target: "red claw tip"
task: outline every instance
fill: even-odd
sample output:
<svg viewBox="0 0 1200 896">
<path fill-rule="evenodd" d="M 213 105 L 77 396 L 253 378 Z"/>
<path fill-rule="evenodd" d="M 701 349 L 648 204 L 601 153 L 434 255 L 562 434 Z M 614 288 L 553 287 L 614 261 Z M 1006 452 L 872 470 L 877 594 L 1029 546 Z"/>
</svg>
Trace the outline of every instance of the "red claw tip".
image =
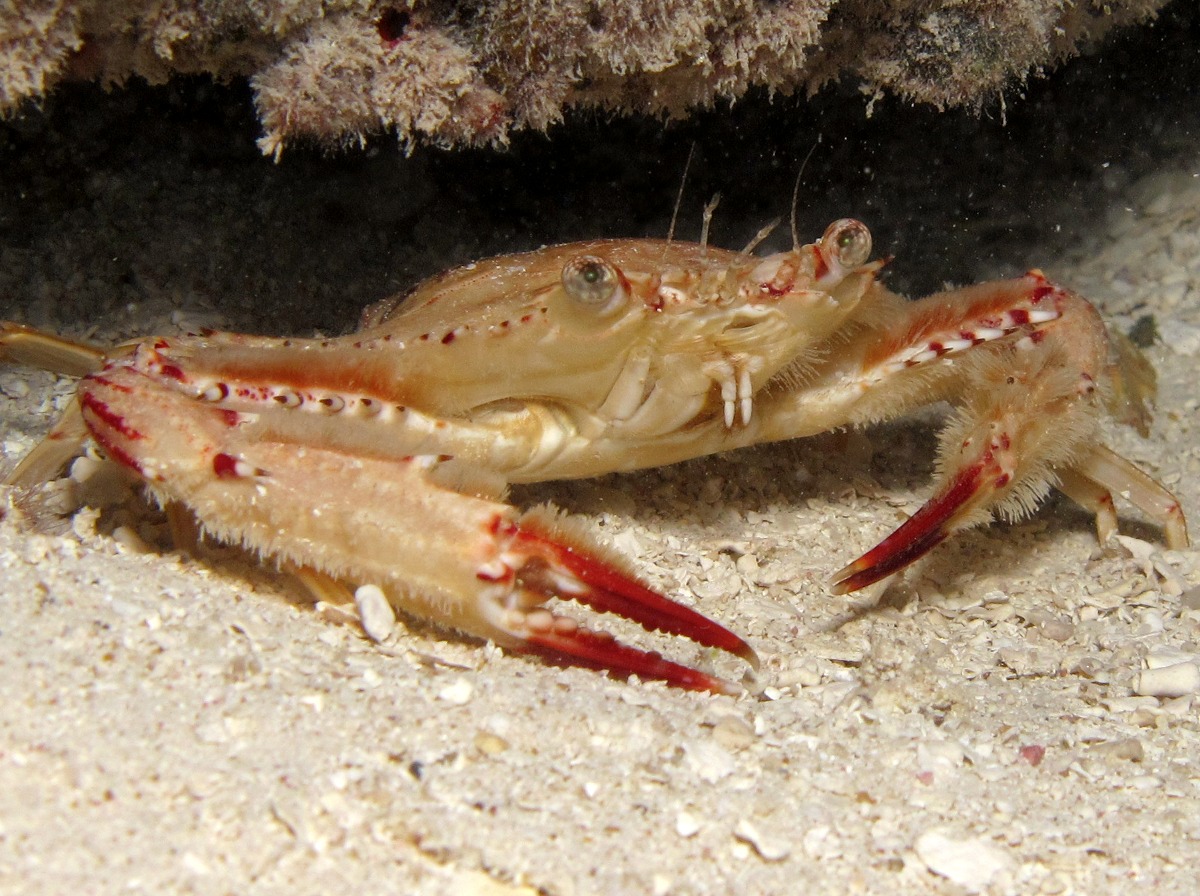
<svg viewBox="0 0 1200 896">
<path fill-rule="evenodd" d="M 871 585 L 915 562 L 943 541 L 953 530 L 952 520 L 961 514 L 971 498 L 978 493 L 983 464 L 979 464 L 963 470 L 903 524 L 873 548 L 835 574 L 830 588 L 836 594 L 846 594 Z"/>
<path fill-rule="evenodd" d="M 570 633 L 551 632 L 527 636 L 526 652 L 536 653 L 552 661 L 567 661 L 574 664 L 622 675 L 636 675 L 645 679 L 659 680 L 678 688 L 733 696 L 742 692 L 741 687 L 696 669 L 667 660 L 657 653 L 645 651 L 621 643 L 608 635 L 580 628 Z"/>
<path fill-rule="evenodd" d="M 597 611 L 622 616 L 649 630 L 679 635 L 705 646 L 720 649 L 738 656 L 757 669 L 758 657 L 746 641 L 715 621 L 654 591 L 610 560 L 573 539 L 560 520 L 536 513 L 523 517 L 513 534 L 512 546 L 527 559 L 515 572 L 522 587 L 536 595 L 574 600 Z M 556 625 L 547 629 L 521 632 L 522 647 L 552 659 L 664 681 L 676 687 L 728 694 L 741 692 L 735 685 L 646 651 L 617 642 L 613 637 L 572 625 Z"/>
</svg>

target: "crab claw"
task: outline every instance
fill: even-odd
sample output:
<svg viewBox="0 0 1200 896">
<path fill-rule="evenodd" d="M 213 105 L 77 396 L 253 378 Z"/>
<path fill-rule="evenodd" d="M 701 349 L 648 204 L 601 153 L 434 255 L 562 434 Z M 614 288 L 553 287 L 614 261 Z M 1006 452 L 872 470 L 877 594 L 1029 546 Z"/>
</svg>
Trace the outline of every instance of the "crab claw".
<svg viewBox="0 0 1200 896">
<path fill-rule="evenodd" d="M 514 580 L 521 593 L 521 601 L 533 603 L 532 611 L 505 610 L 496 622 L 522 641 L 516 648 L 552 659 L 661 680 L 680 688 L 736 694 L 740 689 L 710 675 L 616 641 L 612 636 L 586 629 L 572 618 L 551 613 L 541 605 L 551 597 L 574 600 L 595 610 L 624 617 L 649 630 L 680 635 L 700 644 L 733 653 L 757 669 L 758 659 L 746 641 L 709 618 L 671 600 L 643 584 L 617 562 L 586 543 L 581 533 L 572 531 L 572 521 L 538 508 L 524 515 L 518 523 L 507 523 L 508 544 L 502 553 L 502 568 L 512 570 Z"/>
<path fill-rule="evenodd" d="M 142 476 L 163 503 L 178 503 L 192 512 L 207 533 L 223 541 L 238 543 L 289 566 L 306 568 L 343 585 L 375 584 L 395 607 L 417 618 L 554 660 L 661 680 L 681 688 L 731 693 L 741 690 L 716 677 L 618 642 L 544 606 L 552 598 L 570 600 L 635 621 L 647 629 L 681 635 L 703 645 L 728 651 L 757 666 L 756 656 L 744 640 L 702 615 L 674 602 L 641 583 L 571 521 L 542 508 L 522 515 L 500 499 L 504 486 L 477 469 L 441 455 L 382 457 L 292 439 L 275 431 L 256 414 L 233 411 L 216 401 L 196 400 L 190 377 L 155 346 L 143 345 L 80 382 L 82 420 L 108 456 Z"/>
<path fill-rule="evenodd" d="M 1035 271 L 1021 279 L 975 289 L 1020 311 L 1008 336 L 966 354 L 956 364 L 961 385 L 955 413 L 940 435 L 938 462 L 942 482 L 932 498 L 885 540 L 834 575 L 834 592 L 845 593 L 870 585 L 914 562 L 952 534 L 991 519 L 995 514 L 1012 520 L 1027 514 L 1040 502 L 1056 479 L 1055 471 L 1073 467 L 1093 439 L 1099 420 L 1097 384 L 1105 374 L 1108 351 L 1106 331 L 1095 310 L 1077 297 L 1049 283 Z"/>
<path fill-rule="evenodd" d="M 972 288 L 971 295 L 1014 308 L 994 320 L 996 333 L 1008 335 L 963 356 L 957 367 L 960 383 L 956 412 L 941 434 L 938 463 L 942 482 L 935 495 L 889 537 L 834 575 L 833 590 L 841 594 L 868 586 L 912 563 L 954 533 L 998 516 L 1012 520 L 1028 515 L 1054 485 L 1095 514 L 1102 542 L 1117 529 L 1112 494 L 1119 494 L 1162 525 L 1168 546 L 1183 547 L 1189 542 L 1179 502 L 1166 488 L 1097 442 L 1097 429 L 1104 402 L 1113 399 L 1114 382 L 1124 385 L 1139 413 L 1128 415 L 1130 424 L 1146 426 L 1144 403 L 1153 389 L 1152 375 L 1131 345 L 1120 344 L 1115 351 L 1097 311 L 1080 297 L 1049 282 L 1035 270 L 1022 279 Z M 909 358 L 933 361 L 946 351 L 943 342 Z M 973 340 L 980 338 L 978 328 L 966 330 Z M 945 300 L 934 297 L 936 310 Z"/>
</svg>

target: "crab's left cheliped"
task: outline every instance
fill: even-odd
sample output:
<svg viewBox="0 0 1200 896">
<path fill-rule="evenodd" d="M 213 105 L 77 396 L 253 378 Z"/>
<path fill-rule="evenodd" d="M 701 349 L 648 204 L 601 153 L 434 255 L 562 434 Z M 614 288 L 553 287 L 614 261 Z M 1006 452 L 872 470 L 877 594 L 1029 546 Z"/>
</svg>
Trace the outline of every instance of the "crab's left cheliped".
<svg viewBox="0 0 1200 896">
<path fill-rule="evenodd" d="M 77 402 L 59 425 L 39 457 L 31 456 L 9 476 L 8 484 L 27 485 L 51 476 L 89 435 L 110 458 L 138 474 L 161 500 L 188 508 L 212 537 L 241 544 L 299 570 L 312 570 L 322 582 L 378 585 L 398 609 L 518 651 L 538 654 L 549 660 L 663 681 L 680 688 L 733 694 L 742 688 L 696 669 L 624 643 L 546 605 L 551 601 L 571 601 L 633 621 L 649 630 L 685 637 L 701 645 L 733 653 L 757 667 L 755 652 L 733 632 L 650 588 L 586 533 L 584 526 L 543 506 L 521 514 L 486 491 L 484 475 L 471 475 L 445 456 L 364 457 L 274 436 L 253 417 L 189 398 L 188 375 L 167 359 L 171 341 L 158 339 L 124 347 L 108 359 L 91 348 L 6 324 L 0 340 L 7 356 L 82 373 Z"/>
</svg>

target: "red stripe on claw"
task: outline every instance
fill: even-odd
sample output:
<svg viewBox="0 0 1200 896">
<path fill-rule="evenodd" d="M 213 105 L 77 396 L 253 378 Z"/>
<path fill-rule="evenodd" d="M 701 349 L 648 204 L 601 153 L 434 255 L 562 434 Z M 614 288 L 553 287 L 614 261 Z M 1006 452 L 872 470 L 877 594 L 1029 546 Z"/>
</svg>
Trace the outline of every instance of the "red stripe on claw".
<svg viewBox="0 0 1200 896">
<path fill-rule="evenodd" d="M 125 418 L 115 412 L 103 401 L 89 392 L 81 391 L 80 400 L 83 419 L 95 440 L 110 459 L 144 476 L 145 472 L 140 461 L 131 453 L 122 446 L 121 442 L 130 443 L 143 439 L 143 434 L 129 426 Z"/>
<path fill-rule="evenodd" d="M 89 392 L 83 392 L 81 396 L 81 404 L 85 410 L 89 412 L 117 433 L 130 440 L 140 440 L 144 438 L 142 433 L 129 425 L 125 418 L 111 409 L 108 404 Z M 108 383 L 96 378 L 98 382 Z"/>
</svg>

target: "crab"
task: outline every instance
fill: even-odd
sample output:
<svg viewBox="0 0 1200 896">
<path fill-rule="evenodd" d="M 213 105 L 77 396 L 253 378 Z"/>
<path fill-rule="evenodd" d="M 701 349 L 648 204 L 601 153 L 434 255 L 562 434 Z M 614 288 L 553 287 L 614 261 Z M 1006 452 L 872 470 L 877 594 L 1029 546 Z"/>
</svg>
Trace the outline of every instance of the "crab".
<svg viewBox="0 0 1200 896">
<path fill-rule="evenodd" d="M 193 516 L 204 533 L 280 563 L 326 597 L 373 584 L 400 610 L 515 650 L 694 689 L 733 693 L 739 687 L 706 672 L 620 642 L 560 611 L 571 600 L 757 663 L 752 647 L 727 628 L 651 588 L 580 523 L 546 506 L 522 512 L 505 501 L 507 485 L 646 468 L 746 446 L 883 422 L 937 401 L 953 406 L 940 438 L 934 493 L 909 520 L 832 577 L 832 590 L 843 594 L 882 580 L 918 560 L 950 535 L 996 517 L 1018 519 L 1055 487 L 1093 513 L 1102 542 L 1116 531 L 1115 493 L 1161 525 L 1169 547 L 1189 541 L 1181 506 L 1164 486 L 1101 443 L 1099 427 L 1106 412 L 1146 433 L 1154 373 L 1129 342 L 1109 333 L 1093 305 L 1035 270 L 1015 279 L 950 290 L 911 303 L 883 287 L 866 225 L 842 218 L 814 242 L 765 256 L 670 240 L 596 240 L 484 260 L 434 278 L 405 296 L 369 307 L 357 332 L 337 338 L 269 338 L 217 332 L 141 339 L 106 351 L 11 323 L 0 324 L 0 357 L 81 376 L 75 399 L 51 432 L 6 478 L 8 484 L 28 488 L 53 477 L 89 438 L 110 459 L 136 474 L 160 503 Z"/>
</svg>

